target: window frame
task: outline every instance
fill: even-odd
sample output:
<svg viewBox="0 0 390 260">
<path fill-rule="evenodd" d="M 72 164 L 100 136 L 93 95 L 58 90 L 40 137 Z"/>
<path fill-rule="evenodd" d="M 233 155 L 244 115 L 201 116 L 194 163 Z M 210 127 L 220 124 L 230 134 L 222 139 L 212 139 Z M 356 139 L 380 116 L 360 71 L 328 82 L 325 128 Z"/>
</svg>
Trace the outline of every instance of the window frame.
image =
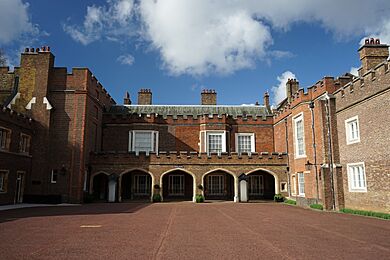
<svg viewBox="0 0 390 260">
<path fill-rule="evenodd" d="M 235 136 L 235 148 L 237 153 L 243 153 L 239 151 L 239 137 L 244 136 L 249 136 L 250 138 L 251 144 L 251 149 L 250 153 L 254 153 L 255 151 L 255 133 L 236 133 Z M 248 153 L 249 152 L 244 152 L 244 153 Z"/>
<path fill-rule="evenodd" d="M 305 137 L 304 116 L 303 112 L 302 112 L 297 115 L 293 117 L 293 125 L 294 143 L 294 157 L 297 159 L 301 158 L 305 158 L 308 156 L 306 156 Z M 303 153 L 301 154 L 299 154 L 299 146 L 297 132 L 297 122 L 300 122 L 298 121 L 302 121 L 302 132 L 303 136 L 302 137 Z"/>
<path fill-rule="evenodd" d="M 305 195 L 305 173 L 303 172 L 299 172 L 298 174 L 297 172 L 298 180 L 298 196 L 300 196 L 304 197 Z M 303 186 L 303 193 L 302 190 L 301 183 Z M 303 182 L 301 182 L 301 176 L 303 180 Z"/>
<path fill-rule="evenodd" d="M 358 162 L 356 163 L 349 163 L 347 164 L 347 168 L 348 186 L 349 192 L 367 192 L 367 177 L 365 167 L 365 163 L 363 162 Z M 364 187 L 356 187 L 354 186 L 355 180 L 353 176 L 355 172 L 351 172 L 351 168 L 361 167 Z"/>
<path fill-rule="evenodd" d="M 213 196 L 221 196 L 225 194 L 224 191 L 226 186 L 225 179 L 225 175 L 221 174 L 215 174 L 211 175 L 208 175 L 207 178 L 208 178 L 207 183 L 208 184 L 207 191 L 208 195 Z M 218 179 L 217 183 L 219 188 L 218 187 L 218 192 L 214 192 L 214 191 L 213 187 L 216 186 L 214 180 L 212 180 L 213 178 L 216 179 Z"/>
<path fill-rule="evenodd" d="M 8 180 L 9 170 L 0 170 L 0 175 L 4 176 L 1 178 L 0 187 L 0 194 L 4 194 L 8 192 Z"/>
<path fill-rule="evenodd" d="M 264 176 L 262 175 L 249 175 L 248 178 L 248 195 L 259 196 L 263 196 L 264 194 Z M 258 178 L 259 184 L 258 182 L 259 186 L 258 188 L 259 192 L 253 192 L 254 189 L 253 188 L 257 185 L 253 185 L 257 182 L 252 181 L 257 178 Z"/>
<path fill-rule="evenodd" d="M 185 178 L 184 174 L 175 174 L 173 175 L 169 175 L 168 178 L 168 190 L 169 196 L 184 196 L 185 194 Z M 174 190 L 176 191 L 176 189 L 172 188 L 175 186 L 174 179 L 177 178 L 180 180 L 179 183 L 179 189 L 177 189 L 181 192 L 173 192 Z"/>
<path fill-rule="evenodd" d="M 139 154 L 139 152 L 146 152 L 146 154 L 150 154 L 148 153 L 153 152 L 158 153 L 159 145 L 159 131 L 151 130 L 130 130 L 129 132 L 129 136 L 128 151 L 131 152 L 136 152 L 136 154 Z M 137 152 L 135 149 L 135 143 L 136 133 L 149 133 L 151 136 L 151 148 L 153 148 L 149 151 L 143 151 L 139 150 Z"/>
<path fill-rule="evenodd" d="M 19 152 L 23 154 L 30 154 L 31 140 L 31 136 L 27 134 L 23 133 L 21 133 L 20 136 L 19 148 Z M 23 138 L 25 137 L 27 141 L 28 139 L 27 145 L 23 145 L 23 140 L 24 140 Z M 22 149 L 25 148 L 26 148 L 26 151 Z"/>
<path fill-rule="evenodd" d="M 147 175 L 149 174 L 135 174 L 133 178 L 134 178 L 134 186 L 133 191 L 135 196 L 145 196 L 150 194 L 151 192 L 151 180 L 150 176 Z M 144 189 L 142 190 L 140 183 L 141 178 L 145 178 L 145 187 L 143 187 Z"/>
<path fill-rule="evenodd" d="M 56 184 L 58 180 L 58 177 L 59 173 L 57 169 L 52 169 L 51 173 L 50 182 L 52 184 Z M 54 181 L 54 175 L 56 175 L 56 179 Z"/>
<path fill-rule="evenodd" d="M 209 137 L 212 135 L 221 135 L 221 153 L 226 152 L 227 148 L 227 144 L 226 146 L 227 140 L 226 142 L 227 131 L 223 130 L 210 130 L 206 131 L 200 131 L 205 133 L 204 135 L 205 139 L 204 141 L 205 149 L 204 149 L 207 154 L 209 154 L 211 153 L 209 147 Z"/>
<path fill-rule="evenodd" d="M 360 141 L 360 132 L 359 119 L 357 115 L 353 117 L 351 117 L 345 120 L 346 139 L 346 141 L 347 145 L 348 145 L 361 142 Z M 352 124 L 352 123 L 356 121 L 357 135 L 358 136 L 354 139 L 352 139 L 352 132 L 350 127 Z"/>
<path fill-rule="evenodd" d="M 0 130 L 4 130 L 7 134 L 5 141 L 5 146 L 3 149 L 1 142 L 2 138 L 0 140 L 0 151 L 8 151 L 10 150 L 10 146 L 12 134 L 12 130 L 8 128 L 2 127 L 0 127 Z M 2 136 L 3 138 L 3 135 L 1 135 Z"/>
</svg>

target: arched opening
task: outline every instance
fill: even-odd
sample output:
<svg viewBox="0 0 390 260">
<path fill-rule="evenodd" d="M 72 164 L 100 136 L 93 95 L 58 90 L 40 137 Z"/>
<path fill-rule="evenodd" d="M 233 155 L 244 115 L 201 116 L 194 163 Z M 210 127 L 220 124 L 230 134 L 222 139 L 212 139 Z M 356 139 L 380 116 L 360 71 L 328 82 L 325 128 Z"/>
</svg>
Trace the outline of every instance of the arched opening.
<svg viewBox="0 0 390 260">
<path fill-rule="evenodd" d="M 274 198 L 275 192 L 275 185 L 276 181 L 274 176 L 266 171 L 262 170 L 257 170 L 247 174 L 248 178 L 248 185 L 247 183 L 248 191 L 248 199 L 251 200 L 271 200 Z"/>
<path fill-rule="evenodd" d="M 206 200 L 223 200 L 234 201 L 234 176 L 227 172 L 222 170 L 216 170 L 208 173 L 203 176 L 204 192 L 204 196 Z"/>
<path fill-rule="evenodd" d="M 105 202 L 108 198 L 108 188 L 109 176 L 106 174 L 102 172 L 95 175 L 93 178 L 92 193 L 94 200 L 102 201 L 104 200 Z"/>
<path fill-rule="evenodd" d="M 134 170 L 121 174 L 121 201 L 136 200 L 150 200 L 151 196 L 152 188 L 152 178 L 150 174 L 144 171 L 140 170 Z"/>
<path fill-rule="evenodd" d="M 164 201 L 177 200 L 184 201 L 188 200 L 189 201 L 193 201 L 194 191 L 194 179 L 192 175 L 185 171 L 181 170 L 175 170 L 165 173 L 162 177 L 162 193 Z"/>
</svg>

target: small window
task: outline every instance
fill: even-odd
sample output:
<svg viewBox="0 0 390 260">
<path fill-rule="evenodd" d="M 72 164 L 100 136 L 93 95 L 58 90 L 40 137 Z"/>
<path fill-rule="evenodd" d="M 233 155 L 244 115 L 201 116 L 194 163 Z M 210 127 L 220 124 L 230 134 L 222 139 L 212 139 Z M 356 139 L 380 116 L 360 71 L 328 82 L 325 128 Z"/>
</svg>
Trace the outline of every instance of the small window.
<svg viewBox="0 0 390 260">
<path fill-rule="evenodd" d="M 296 179 L 296 175 L 292 175 L 292 182 L 291 191 L 292 195 L 296 195 L 296 188 L 297 184 Z"/>
<path fill-rule="evenodd" d="M 57 169 L 53 169 L 51 173 L 51 183 L 53 184 L 57 183 L 58 177 L 58 171 Z"/>
<path fill-rule="evenodd" d="M 255 152 L 255 137 L 254 133 L 239 133 L 237 134 L 236 135 L 236 151 L 241 154 L 242 153 L 248 153 Z"/>
<path fill-rule="evenodd" d="M 137 195 L 146 195 L 150 194 L 151 185 L 150 182 L 151 179 L 150 176 L 144 174 L 142 175 L 135 175 L 134 178 L 135 181 L 133 182 L 135 183 L 134 188 L 134 194 Z"/>
<path fill-rule="evenodd" d="M 302 157 L 306 157 L 305 152 L 304 130 L 304 124 L 303 117 L 303 113 L 301 113 L 293 119 L 294 123 L 294 139 L 295 153 L 295 157 L 298 158 Z"/>
<path fill-rule="evenodd" d="M 21 134 L 20 137 L 19 151 L 20 153 L 24 153 L 29 154 L 30 148 L 30 142 L 31 138 L 30 136 L 25 134 Z"/>
<path fill-rule="evenodd" d="M 8 172 L 9 171 L 4 170 L 0 170 L 0 193 L 6 193 L 7 191 Z"/>
<path fill-rule="evenodd" d="M 11 130 L 3 128 L 0 128 L 0 150 L 7 150 L 8 152 L 9 148 L 11 139 Z"/>
<path fill-rule="evenodd" d="M 281 192 L 287 192 L 287 183 L 285 182 L 281 182 L 280 184 L 280 188 Z"/>
<path fill-rule="evenodd" d="M 351 144 L 360 142 L 360 136 L 359 125 L 358 116 L 356 116 L 351 118 L 350 118 L 345 121 L 346 132 L 346 136 L 347 144 Z"/>
<path fill-rule="evenodd" d="M 297 195 L 301 196 L 305 196 L 305 186 L 304 173 L 298 173 L 298 190 L 299 194 Z"/>
<path fill-rule="evenodd" d="M 366 177 L 364 163 L 357 163 L 355 164 L 348 164 L 347 167 L 348 175 L 349 191 L 352 192 L 367 192 Z"/>
<path fill-rule="evenodd" d="M 141 151 L 142 152 L 147 152 L 145 153 L 154 152 L 158 152 L 158 131 L 149 131 L 135 130 L 129 132 L 129 151 L 134 151 L 137 153 Z"/>
<path fill-rule="evenodd" d="M 264 187 L 263 176 L 261 175 L 249 175 L 248 186 L 249 184 L 248 193 L 250 195 L 263 195 L 264 193 Z"/>
<path fill-rule="evenodd" d="M 200 150 L 209 154 L 211 153 L 215 153 L 219 154 L 223 152 L 226 152 L 226 131 L 201 131 L 200 134 L 201 144 L 201 148 Z M 203 148 L 205 147 L 206 149 Z"/>
<path fill-rule="evenodd" d="M 206 177 L 208 177 L 208 180 L 206 190 L 207 190 L 209 195 L 223 195 L 224 193 L 225 188 L 224 181 L 224 176 L 222 175 L 210 175 Z"/>
</svg>

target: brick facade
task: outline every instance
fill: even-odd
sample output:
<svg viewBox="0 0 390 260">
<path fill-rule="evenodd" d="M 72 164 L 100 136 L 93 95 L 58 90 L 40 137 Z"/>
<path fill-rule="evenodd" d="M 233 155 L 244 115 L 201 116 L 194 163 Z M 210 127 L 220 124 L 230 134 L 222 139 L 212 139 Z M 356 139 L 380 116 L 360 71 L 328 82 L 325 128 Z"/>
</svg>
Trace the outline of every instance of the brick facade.
<svg viewBox="0 0 390 260">
<path fill-rule="evenodd" d="M 0 203 L 15 203 L 15 192 L 9 183 L 16 183 L 16 174 L 20 167 L 26 169 L 23 199 L 29 201 L 82 202 L 86 197 L 97 200 L 124 201 L 131 199 L 151 199 L 158 194 L 163 200 L 176 199 L 194 200 L 197 194 L 205 195 L 207 199 L 224 199 L 237 201 L 251 199 L 272 199 L 274 194 L 278 193 L 297 200 L 298 205 L 305 206 L 315 203 L 323 204 L 326 209 L 335 210 L 345 207 L 389 212 L 389 154 L 386 149 L 389 143 L 387 122 L 389 118 L 386 108 L 390 105 L 390 83 L 388 61 L 388 47 L 375 40 L 369 40 L 359 50 L 362 66 L 359 71 L 359 78 L 347 73 L 339 78 L 325 77 L 305 91 L 299 88 L 299 82 L 294 79 L 288 81 L 286 87 L 286 99 L 271 111 L 268 92 L 264 96 L 264 105 L 246 106 L 229 106 L 217 105 L 217 93 L 213 90 L 202 90 L 200 105 L 189 106 L 153 105 L 151 89 L 141 89 L 138 93 L 138 104 L 133 106 L 127 91 L 123 105 L 116 105 L 110 96 L 87 68 L 73 68 L 70 74 L 66 68 L 54 67 L 54 57 L 49 48 L 28 49 L 22 54 L 21 65 L 11 72 L 6 68 L 0 68 L 0 102 L 6 107 L 0 117 L 0 127 L 13 129 L 12 141 L 17 133 L 24 132 L 33 136 L 29 155 L 0 151 L 2 165 L 9 170 L 8 179 L 8 195 L 0 194 Z M 349 189 L 348 164 L 364 162 L 367 186 L 365 192 L 354 192 Z M 359 119 L 360 142 L 347 145 L 345 121 L 356 115 Z M 11 115 L 21 113 L 34 119 L 20 124 Z M 247 145 L 244 153 L 237 149 L 238 137 L 242 145 Z M 52 172 L 57 177 L 53 183 Z M 150 148 L 135 148 L 144 145 Z"/>
</svg>

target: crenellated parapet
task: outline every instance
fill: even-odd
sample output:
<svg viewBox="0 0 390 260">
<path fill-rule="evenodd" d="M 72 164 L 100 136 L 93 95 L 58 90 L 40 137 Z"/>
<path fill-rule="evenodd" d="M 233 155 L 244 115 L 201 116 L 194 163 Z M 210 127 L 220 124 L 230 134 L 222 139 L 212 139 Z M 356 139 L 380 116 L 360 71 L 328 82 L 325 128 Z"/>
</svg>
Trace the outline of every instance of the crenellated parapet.
<svg viewBox="0 0 390 260">
<path fill-rule="evenodd" d="M 336 111 L 342 110 L 352 105 L 390 88 L 390 82 L 389 63 L 388 61 L 384 61 L 368 71 L 359 77 L 354 78 L 352 81 L 338 89 L 334 94 L 336 98 Z"/>
<path fill-rule="evenodd" d="M 91 162 L 92 164 L 104 161 L 105 164 L 114 163 L 123 163 L 139 165 L 140 164 L 156 164 L 160 165 L 169 164 L 179 165 L 194 164 L 251 164 L 274 165 L 283 165 L 287 163 L 287 154 L 274 152 L 274 153 L 263 152 L 257 153 L 219 153 L 221 154 L 213 153 L 209 154 L 192 151 L 162 151 L 158 153 L 134 152 L 126 152 L 106 151 L 108 152 L 91 153 Z"/>
<path fill-rule="evenodd" d="M 0 106 L 0 119 L 7 120 L 5 121 L 10 122 L 14 124 L 20 125 L 26 128 L 31 128 L 34 121 L 33 119 L 25 115 L 26 114 L 19 113 L 16 111 L 1 105 Z"/>
</svg>

